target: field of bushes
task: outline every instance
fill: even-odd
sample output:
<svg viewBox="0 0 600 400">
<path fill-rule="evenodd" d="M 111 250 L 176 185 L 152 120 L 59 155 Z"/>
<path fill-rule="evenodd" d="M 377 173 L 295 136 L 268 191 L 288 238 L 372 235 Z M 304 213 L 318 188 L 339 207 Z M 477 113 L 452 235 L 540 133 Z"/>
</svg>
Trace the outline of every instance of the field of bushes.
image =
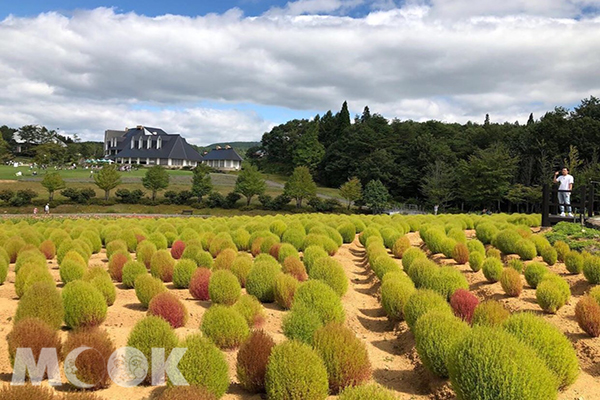
<svg viewBox="0 0 600 400">
<path fill-rule="evenodd" d="M 0 329 L 5 338 L 0 343 L 0 398 L 9 400 L 224 399 L 389 399 L 547 399 L 600 398 L 600 345 L 600 256 L 569 244 L 554 232 L 539 232 L 540 216 L 518 214 L 485 216 L 461 215 L 377 216 L 298 214 L 290 215 L 198 219 L 170 218 L 3 220 L 0 225 Z M 179 346 L 187 349 L 177 365 L 188 386 L 178 386 L 176 377 L 169 376 L 164 387 L 152 381 L 152 368 L 138 387 L 123 388 L 110 380 L 106 363 L 115 349 L 126 346 L 137 349 L 150 360 L 153 348 L 164 348 L 166 355 Z M 81 393 L 63 375 L 60 387 L 9 385 L 17 348 L 31 348 L 36 359 L 43 348 L 55 348 L 62 364 L 71 350 L 83 346 L 91 347 L 66 366 L 89 388 Z"/>
</svg>

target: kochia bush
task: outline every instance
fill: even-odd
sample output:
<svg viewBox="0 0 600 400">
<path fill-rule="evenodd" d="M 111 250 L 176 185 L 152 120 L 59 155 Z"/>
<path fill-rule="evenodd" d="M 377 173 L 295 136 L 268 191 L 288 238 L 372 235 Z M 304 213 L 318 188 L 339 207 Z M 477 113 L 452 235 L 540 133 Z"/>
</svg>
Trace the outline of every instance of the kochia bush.
<svg viewBox="0 0 600 400">
<path fill-rule="evenodd" d="M 537 262 L 532 262 L 526 266 L 524 273 L 527 282 L 532 288 L 536 288 L 546 274 L 550 273 L 548 269 L 544 264 Z"/>
<path fill-rule="evenodd" d="M 501 285 L 505 293 L 509 296 L 514 297 L 518 297 L 522 291 L 523 285 L 520 274 L 515 269 L 511 268 L 505 268 L 502 272 L 500 279 Z"/>
<path fill-rule="evenodd" d="M 249 327 L 244 318 L 234 309 L 219 305 L 213 305 L 204 313 L 201 324 L 201 330 L 206 337 L 210 338 L 219 348 L 226 349 L 230 349 L 238 347 L 249 335 Z"/>
<path fill-rule="evenodd" d="M 580 274 L 583 270 L 584 263 L 584 259 L 582 255 L 577 251 L 571 250 L 564 256 L 564 261 L 566 268 L 570 273 L 575 274 Z"/>
<path fill-rule="evenodd" d="M 600 336 L 600 305 L 592 296 L 584 295 L 579 300 L 575 308 L 575 316 L 580 328 L 592 337 L 596 337 Z"/>
<path fill-rule="evenodd" d="M 416 247 L 412 247 L 408 249 L 403 253 L 402 264 L 404 271 L 408 274 L 413 263 L 418 259 L 427 258 L 426 254 L 420 249 Z"/>
<path fill-rule="evenodd" d="M 240 347 L 237 356 L 236 370 L 238 380 L 243 388 L 252 393 L 259 393 L 265 391 L 265 376 L 269 358 L 275 343 L 271 337 L 264 330 L 257 330 L 252 333 L 244 343 Z"/>
<path fill-rule="evenodd" d="M 403 310 L 409 298 L 415 290 L 415 287 L 413 283 L 410 279 L 392 278 L 389 279 L 386 277 L 381 286 L 381 303 L 383 308 L 390 319 L 397 320 L 403 320 L 404 318 Z"/>
<path fill-rule="evenodd" d="M 193 298 L 198 300 L 207 301 L 210 299 L 209 290 L 209 285 L 212 273 L 210 269 L 206 268 L 197 268 L 192 275 L 190 282 L 189 289 L 190 293 Z"/>
<path fill-rule="evenodd" d="M 376 384 L 367 384 L 359 386 L 348 387 L 340 393 L 339 400 L 398 400 L 394 392 Z"/>
<path fill-rule="evenodd" d="M 58 331 L 49 326 L 46 322 L 36 318 L 25 318 L 16 323 L 6 338 L 10 363 L 14 365 L 16 353 L 18 348 L 31 348 L 35 362 L 38 363 L 40 354 L 43 348 L 55 348 L 60 355 L 61 343 Z"/>
<path fill-rule="evenodd" d="M 485 277 L 488 281 L 492 283 L 497 282 L 500 278 L 504 268 L 502 263 L 499 259 L 490 257 L 485 259 L 482 267 L 483 273 Z"/>
<path fill-rule="evenodd" d="M 451 297 L 450 300 L 450 304 L 455 315 L 470 324 L 472 320 L 474 312 L 479 303 L 477 297 L 467 290 L 463 289 L 457 289 Z"/>
<path fill-rule="evenodd" d="M 188 318 L 188 313 L 184 304 L 173 293 L 167 292 L 162 292 L 153 297 L 148 306 L 148 315 L 151 315 L 159 317 L 167 321 L 173 328 L 177 328 L 185 326 Z"/>
<path fill-rule="evenodd" d="M 485 259 L 485 254 L 477 251 L 475 252 L 471 252 L 469 256 L 469 265 L 472 271 L 474 272 L 478 272 L 481 268 Z"/>
<path fill-rule="evenodd" d="M 277 266 L 268 262 L 255 262 L 247 277 L 246 284 L 247 293 L 255 296 L 262 302 L 274 302 L 274 290 L 275 280 L 277 276 L 281 271 L 280 267 Z"/>
<path fill-rule="evenodd" d="M 304 307 L 317 314 L 323 325 L 331 322 L 337 322 L 342 323 L 345 319 L 345 313 L 339 297 L 328 285 L 318 280 L 308 280 L 300 285 L 296 291 L 292 308 L 292 312 L 294 309 Z"/>
<path fill-rule="evenodd" d="M 283 266 L 282 270 L 283 272 L 292 276 L 299 281 L 304 281 L 309 278 L 305 267 L 302 261 L 295 257 L 291 256 L 284 259 Z"/>
<path fill-rule="evenodd" d="M 309 276 L 313 279 L 321 280 L 327 284 L 341 297 L 346 293 L 348 286 L 348 279 L 340 262 L 330 257 L 324 257 L 315 261 L 310 271 Z"/>
<path fill-rule="evenodd" d="M 600 256 L 591 256 L 584 259 L 583 272 L 584 276 L 589 283 L 594 284 L 600 284 Z"/>
<path fill-rule="evenodd" d="M 160 279 L 164 282 L 171 282 L 176 261 L 173 258 L 168 250 L 158 250 L 152 257 L 151 261 L 151 265 L 150 269 L 152 276 L 156 277 Z"/>
<path fill-rule="evenodd" d="M 275 302 L 285 309 L 289 309 L 291 308 L 295 292 L 299 285 L 299 281 L 292 276 L 284 273 L 280 273 L 275 280 L 274 293 L 275 298 Z"/>
<path fill-rule="evenodd" d="M 245 319 L 247 323 L 250 328 L 257 328 L 262 325 L 266 318 L 263 306 L 253 295 L 243 294 L 239 299 L 232 307 L 235 310 Z"/>
<path fill-rule="evenodd" d="M 148 308 L 149 304 L 153 297 L 167 290 L 162 281 L 158 278 L 156 278 L 148 274 L 138 275 L 134 281 L 134 285 L 136 296 L 144 308 Z"/>
<path fill-rule="evenodd" d="M 435 310 L 452 315 L 452 309 L 446 301 L 443 296 L 436 292 L 428 289 L 418 289 L 409 298 L 404 308 L 404 317 L 410 329 L 413 330 L 415 325 L 420 317 L 428 312 Z"/>
<path fill-rule="evenodd" d="M 123 266 L 122 275 L 122 281 L 123 285 L 127 288 L 134 288 L 135 279 L 140 275 L 145 275 L 148 273 L 146 267 L 142 262 L 138 261 L 129 261 Z"/>
<path fill-rule="evenodd" d="M 57 331 L 61 326 L 64 318 L 64 309 L 62 296 L 53 283 L 45 282 L 38 282 L 33 285 L 22 297 L 18 303 L 16 312 L 13 323 L 16 323 L 25 318 L 37 318 L 42 320 Z"/>
<path fill-rule="evenodd" d="M 216 270 L 211 276 L 208 289 L 211 301 L 216 304 L 233 305 L 239 298 L 241 294 L 241 287 L 238 280 L 234 274 L 227 270 Z"/>
<path fill-rule="evenodd" d="M 66 325 L 72 328 L 93 327 L 99 325 L 105 320 L 107 311 L 107 305 L 105 296 L 90 283 L 79 280 L 68 283 L 63 289 L 62 294 L 65 313 L 64 317 Z"/>
<path fill-rule="evenodd" d="M 459 264 L 466 264 L 469 260 L 469 251 L 467 247 L 464 243 L 457 243 L 454 248 L 452 252 L 452 258 Z"/>
<path fill-rule="evenodd" d="M 558 275 L 550 274 L 546 274 L 537 287 L 536 292 L 536 298 L 538 303 L 543 310 L 550 313 L 555 313 L 563 306 L 567 303 L 571 296 L 569 284 Z"/>
<path fill-rule="evenodd" d="M 500 326 L 510 317 L 510 313 L 500 302 L 493 300 L 489 300 L 481 303 L 475 308 L 472 319 L 472 325 L 482 325 L 495 327 Z"/>
</svg>

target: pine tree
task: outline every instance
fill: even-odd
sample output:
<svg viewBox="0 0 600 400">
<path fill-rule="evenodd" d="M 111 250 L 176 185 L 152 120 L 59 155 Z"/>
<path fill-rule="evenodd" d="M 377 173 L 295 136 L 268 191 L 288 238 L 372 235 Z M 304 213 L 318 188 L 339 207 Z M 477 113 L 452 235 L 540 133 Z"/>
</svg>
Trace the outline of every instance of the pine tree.
<svg viewBox="0 0 600 400">
<path fill-rule="evenodd" d="M 535 123 L 533 115 L 533 113 L 530 113 L 530 115 L 527 122 L 527 126 L 533 125 Z"/>
<path fill-rule="evenodd" d="M 297 209 L 301 207 L 303 199 L 316 196 L 316 185 L 309 170 L 306 166 L 300 166 L 295 168 L 294 172 L 284 186 L 284 194 L 296 200 Z"/>
<path fill-rule="evenodd" d="M 363 198 L 364 202 L 367 206 L 371 208 L 372 212 L 376 214 L 382 212 L 387 205 L 389 198 L 389 193 L 387 188 L 383 184 L 380 180 L 370 180 L 367 184 L 363 193 Z"/>
<path fill-rule="evenodd" d="M 351 126 L 351 119 L 347 103 L 348 102 L 344 101 L 342 108 L 336 117 L 337 121 L 336 140 L 338 140 L 342 137 L 344 132 L 347 128 Z"/>
</svg>

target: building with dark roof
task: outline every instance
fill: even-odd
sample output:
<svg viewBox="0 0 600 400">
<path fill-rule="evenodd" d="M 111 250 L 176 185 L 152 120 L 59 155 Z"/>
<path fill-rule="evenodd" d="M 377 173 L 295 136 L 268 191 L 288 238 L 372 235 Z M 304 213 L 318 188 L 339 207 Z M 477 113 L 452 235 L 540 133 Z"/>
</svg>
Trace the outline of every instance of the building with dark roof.
<svg viewBox="0 0 600 400">
<path fill-rule="evenodd" d="M 240 170 L 243 159 L 234 149 L 229 146 L 225 146 L 224 149 L 217 145 L 217 147 L 206 153 L 202 157 L 202 163 L 219 170 Z"/>
<path fill-rule="evenodd" d="M 201 155 L 178 134 L 167 134 L 163 129 L 140 126 L 135 128 L 127 128 L 123 131 L 113 130 L 106 130 L 104 144 L 105 158 L 114 160 L 118 164 L 159 165 L 169 167 L 196 166 L 202 159 Z"/>
</svg>

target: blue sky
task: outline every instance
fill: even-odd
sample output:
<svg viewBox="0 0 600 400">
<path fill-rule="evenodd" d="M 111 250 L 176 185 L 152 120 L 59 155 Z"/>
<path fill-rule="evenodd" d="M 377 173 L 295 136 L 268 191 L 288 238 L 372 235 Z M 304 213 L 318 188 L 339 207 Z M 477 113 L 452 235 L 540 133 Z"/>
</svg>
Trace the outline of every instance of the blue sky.
<svg viewBox="0 0 600 400">
<path fill-rule="evenodd" d="M 0 1 L 0 124 L 16 127 L 32 123 L 61 128 L 61 134 L 78 134 L 85 139 L 100 140 L 105 129 L 120 129 L 141 124 L 160 127 L 171 133 L 182 133 L 194 144 L 258 139 L 275 125 L 294 118 L 309 118 L 330 110 L 337 112 L 346 100 L 353 115 L 361 112 L 365 105 L 388 118 L 458 122 L 482 122 L 487 113 L 494 122 L 525 122 L 531 112 L 537 119 L 556 106 L 572 107 L 591 95 L 600 96 L 600 60 L 589 55 L 600 54 L 600 0 L 349 0 L 226 0 L 222 1 L 146 0 L 82 1 L 62 0 Z"/>
</svg>

